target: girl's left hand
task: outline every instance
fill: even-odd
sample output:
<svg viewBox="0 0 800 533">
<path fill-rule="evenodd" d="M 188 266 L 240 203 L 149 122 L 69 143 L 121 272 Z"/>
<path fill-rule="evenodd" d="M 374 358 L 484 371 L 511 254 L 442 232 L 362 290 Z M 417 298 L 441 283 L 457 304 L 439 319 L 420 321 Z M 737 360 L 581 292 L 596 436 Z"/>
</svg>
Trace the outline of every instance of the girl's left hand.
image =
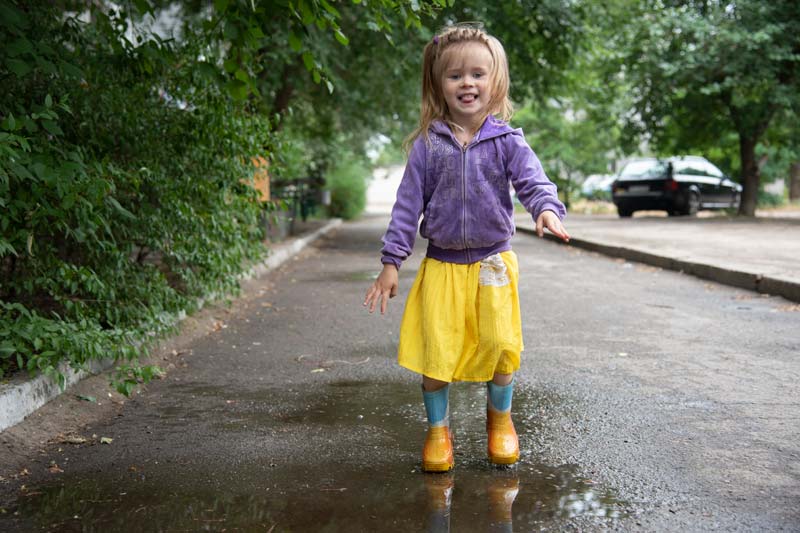
<svg viewBox="0 0 800 533">
<path fill-rule="evenodd" d="M 536 232 L 539 237 L 543 237 L 545 228 L 565 242 L 569 242 L 570 237 L 558 216 L 553 211 L 547 210 L 540 214 L 536 221 Z"/>
</svg>

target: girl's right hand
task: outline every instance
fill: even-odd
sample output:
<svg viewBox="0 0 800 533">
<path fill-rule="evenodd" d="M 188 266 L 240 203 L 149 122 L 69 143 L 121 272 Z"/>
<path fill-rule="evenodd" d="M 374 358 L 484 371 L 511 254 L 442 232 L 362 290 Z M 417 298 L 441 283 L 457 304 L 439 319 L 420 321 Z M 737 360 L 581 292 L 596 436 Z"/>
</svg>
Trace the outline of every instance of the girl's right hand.
<svg viewBox="0 0 800 533">
<path fill-rule="evenodd" d="M 385 264 L 382 271 L 372 286 L 368 289 L 363 306 L 369 306 L 369 312 L 373 313 L 379 300 L 380 300 L 381 315 L 385 313 L 389 299 L 394 297 L 397 293 L 398 287 L 398 268 L 391 264 Z"/>
</svg>

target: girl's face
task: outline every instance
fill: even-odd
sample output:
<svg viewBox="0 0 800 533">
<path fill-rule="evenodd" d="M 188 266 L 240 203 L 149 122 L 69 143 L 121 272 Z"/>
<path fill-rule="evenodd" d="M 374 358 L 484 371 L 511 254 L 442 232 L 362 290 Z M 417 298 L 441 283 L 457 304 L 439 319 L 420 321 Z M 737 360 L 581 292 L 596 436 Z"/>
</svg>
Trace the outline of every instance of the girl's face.
<svg viewBox="0 0 800 533">
<path fill-rule="evenodd" d="M 493 60 L 489 49 L 481 43 L 469 41 L 453 52 L 443 73 L 442 90 L 449 111 L 450 117 L 455 123 L 465 127 L 477 127 L 479 122 L 487 115 L 489 104 L 491 100 L 491 75 L 493 64 Z"/>
</svg>

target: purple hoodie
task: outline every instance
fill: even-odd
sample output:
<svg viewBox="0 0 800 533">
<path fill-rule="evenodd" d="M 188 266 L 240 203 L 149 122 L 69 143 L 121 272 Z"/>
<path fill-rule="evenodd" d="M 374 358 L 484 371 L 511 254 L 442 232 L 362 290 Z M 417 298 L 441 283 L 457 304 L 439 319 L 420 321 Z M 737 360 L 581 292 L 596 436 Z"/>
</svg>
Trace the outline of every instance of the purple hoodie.
<svg viewBox="0 0 800 533">
<path fill-rule="evenodd" d="M 544 210 L 552 210 L 563 220 L 566 212 L 556 193 L 556 187 L 546 176 L 538 159 L 525 140 L 521 129 L 512 129 L 504 122 L 490 115 L 476 136 L 465 148 L 461 146 L 448 126 L 442 121 L 434 122 L 429 131 L 429 144 L 421 135 L 413 144 L 392 212 L 390 224 L 383 238 L 382 262 L 399 266 L 411 254 L 421 214 L 420 234 L 429 241 L 427 256 L 441 261 L 464 264 L 476 262 L 496 253 L 511 249 L 510 240 L 515 231 L 513 201 L 509 187 L 510 182 L 527 211 L 536 219 Z"/>
</svg>

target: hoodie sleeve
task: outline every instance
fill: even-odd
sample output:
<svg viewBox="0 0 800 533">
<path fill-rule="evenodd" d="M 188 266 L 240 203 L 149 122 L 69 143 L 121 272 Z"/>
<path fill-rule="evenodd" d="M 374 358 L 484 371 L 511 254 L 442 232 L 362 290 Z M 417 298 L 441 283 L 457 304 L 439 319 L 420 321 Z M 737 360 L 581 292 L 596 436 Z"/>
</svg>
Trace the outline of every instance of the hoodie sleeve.
<svg viewBox="0 0 800 533">
<path fill-rule="evenodd" d="M 506 143 L 508 172 L 514 188 L 522 204 L 532 216 L 535 221 L 541 213 L 547 210 L 553 211 L 562 221 L 567 213 L 563 204 L 558 198 L 556 185 L 550 181 L 544 172 L 541 163 L 526 141 L 520 129 L 505 136 Z"/>
<path fill-rule="evenodd" d="M 419 220 L 423 210 L 424 179 L 426 164 L 426 148 L 424 139 L 421 135 L 413 144 L 401 183 L 398 189 L 396 200 L 392 210 L 391 219 L 387 230 L 382 239 L 383 245 L 381 262 L 385 264 L 393 264 L 399 269 L 402 262 L 411 254 L 416 237 Z"/>
</svg>

